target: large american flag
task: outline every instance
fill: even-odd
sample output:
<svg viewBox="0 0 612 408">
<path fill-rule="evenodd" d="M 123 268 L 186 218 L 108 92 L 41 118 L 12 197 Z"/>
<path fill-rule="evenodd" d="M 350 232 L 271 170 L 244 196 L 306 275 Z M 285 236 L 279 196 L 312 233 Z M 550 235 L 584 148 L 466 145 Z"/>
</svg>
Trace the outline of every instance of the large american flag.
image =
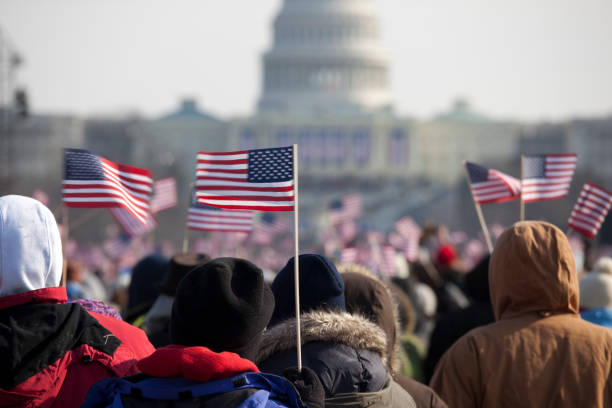
<svg viewBox="0 0 612 408">
<path fill-rule="evenodd" d="M 240 232 L 247 232 L 251 231 L 253 222 L 253 211 L 245 210 L 226 210 L 201 204 L 197 200 L 194 193 L 194 197 L 188 211 L 187 227 L 192 230 L 205 231 Z"/>
<path fill-rule="evenodd" d="M 150 201 L 150 211 L 154 214 L 172 207 L 176 206 L 177 202 L 176 182 L 173 177 L 160 179 L 155 181 L 153 185 L 153 195 Z"/>
<path fill-rule="evenodd" d="M 149 213 L 144 224 L 130 212 L 124 208 L 118 207 L 110 208 L 109 211 L 125 232 L 127 234 L 131 237 L 139 236 L 154 230 L 158 224 L 152 214 Z"/>
<path fill-rule="evenodd" d="M 483 204 L 498 203 L 518 199 L 520 198 L 521 184 L 520 180 L 493 169 L 488 168 L 471 162 L 465 162 L 470 182 L 470 186 L 474 199 L 477 204 Z"/>
<path fill-rule="evenodd" d="M 568 193 L 576 166 L 577 158 L 576 154 L 548 154 L 546 155 L 540 155 L 524 156 L 522 162 L 522 200 L 525 202 L 531 202 L 555 199 L 563 197 Z"/>
<path fill-rule="evenodd" d="M 577 201 L 568 220 L 568 225 L 576 231 L 588 238 L 593 238 L 597 233 L 603 223 L 606 216 L 612 205 L 612 193 L 592 183 L 584 183 L 584 185 Z"/>
<path fill-rule="evenodd" d="M 75 149 L 65 149 L 65 174 L 62 191 L 64 204 L 69 207 L 86 208 L 96 208 L 123 207 L 144 224 L 149 213 L 149 203 L 152 191 L 152 173 L 145 169 L 114 163 L 87 150 Z"/>
<path fill-rule="evenodd" d="M 197 198 L 200 203 L 226 209 L 240 209 L 270 211 L 293 211 L 294 203 L 293 147 L 286 147 L 226 152 L 199 152 L 197 156 L 196 183 Z"/>
</svg>

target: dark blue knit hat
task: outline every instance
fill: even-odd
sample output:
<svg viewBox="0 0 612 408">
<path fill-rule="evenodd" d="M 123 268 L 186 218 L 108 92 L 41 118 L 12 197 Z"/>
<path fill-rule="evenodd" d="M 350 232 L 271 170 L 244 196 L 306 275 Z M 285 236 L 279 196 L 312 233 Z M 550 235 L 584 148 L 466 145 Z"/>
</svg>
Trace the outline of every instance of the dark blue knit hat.
<svg viewBox="0 0 612 408">
<path fill-rule="evenodd" d="M 344 283 L 334 264 L 324 256 L 313 254 L 304 254 L 299 256 L 300 304 L 301 312 L 320 309 L 327 310 L 335 309 L 345 311 Z M 270 326 L 288 318 L 295 317 L 294 274 L 294 258 L 291 258 L 286 265 L 276 276 L 271 286 L 272 291 L 275 297 L 275 307 Z"/>
</svg>

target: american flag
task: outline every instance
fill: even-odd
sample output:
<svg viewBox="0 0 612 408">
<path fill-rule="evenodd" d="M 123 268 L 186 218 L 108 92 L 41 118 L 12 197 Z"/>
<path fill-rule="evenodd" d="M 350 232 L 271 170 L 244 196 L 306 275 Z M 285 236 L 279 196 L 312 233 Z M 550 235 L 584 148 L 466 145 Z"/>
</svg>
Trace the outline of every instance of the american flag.
<svg viewBox="0 0 612 408">
<path fill-rule="evenodd" d="M 381 249 L 381 262 L 379 268 L 382 275 L 387 276 L 393 276 L 397 275 L 396 254 L 395 248 L 390 245 L 384 245 Z"/>
<path fill-rule="evenodd" d="M 131 237 L 139 236 L 154 230 L 158 224 L 152 214 L 148 214 L 146 221 L 144 224 L 129 211 L 121 207 L 109 208 L 112 215 L 122 228 L 126 234 L 127 234 Z"/>
<path fill-rule="evenodd" d="M 264 213 L 260 219 L 254 224 L 251 239 L 257 244 L 262 245 L 266 245 L 273 241 L 275 236 L 287 232 L 290 228 L 291 222 L 288 218 L 269 213 Z"/>
<path fill-rule="evenodd" d="M 172 177 L 156 180 L 153 184 L 153 195 L 150 201 L 150 211 L 154 214 L 172 207 L 176 206 L 177 202 L 176 180 Z"/>
<path fill-rule="evenodd" d="M 470 162 L 466 162 L 466 166 L 470 181 L 470 186 L 474 199 L 477 204 L 483 204 L 498 203 L 518 199 L 520 198 L 521 182 L 517 179 L 494 169 L 490 169 Z"/>
<path fill-rule="evenodd" d="M 75 149 L 65 149 L 65 175 L 62 192 L 64 204 L 69 207 L 86 208 L 103 208 L 122 207 L 126 209 L 144 224 L 149 213 L 149 203 L 152 190 L 152 175 L 148 170 L 114 163 L 87 150 Z"/>
<path fill-rule="evenodd" d="M 192 230 L 207 231 L 238 232 L 247 232 L 251 231 L 253 222 L 253 211 L 245 210 L 226 210 L 201 204 L 196 200 L 195 195 L 188 211 L 188 218 L 187 222 L 188 228 Z"/>
<path fill-rule="evenodd" d="M 417 223 L 413 221 L 409 216 L 404 216 L 395 223 L 395 227 L 401 240 L 395 238 L 393 241 L 396 247 L 401 250 L 408 261 L 413 262 L 418 261 L 419 249 L 419 242 L 422 230 Z"/>
<path fill-rule="evenodd" d="M 596 235 L 612 205 L 612 193 L 592 183 L 585 183 L 569 218 L 568 225 L 575 230 L 588 238 L 592 238 Z"/>
<path fill-rule="evenodd" d="M 330 221 L 333 225 L 344 222 L 358 218 L 362 214 L 363 208 L 361 195 L 357 194 L 349 194 L 337 200 L 332 201 L 329 207 L 330 211 L 329 218 L 330 216 Z"/>
<path fill-rule="evenodd" d="M 199 152 L 197 156 L 196 187 L 198 201 L 203 204 L 228 209 L 238 209 L 272 211 L 293 211 L 294 203 L 293 148 L 289 147 L 249 150 L 229 152 Z"/>
<path fill-rule="evenodd" d="M 576 154 L 549 154 L 543 155 L 524 156 L 522 162 L 522 198 L 524 202 L 531 202 L 555 199 L 565 196 L 568 192 L 576 166 L 577 158 Z"/>
<path fill-rule="evenodd" d="M 354 247 L 346 247 L 341 250 L 340 255 L 340 263 L 345 264 L 353 264 L 358 262 L 358 249 Z"/>
</svg>

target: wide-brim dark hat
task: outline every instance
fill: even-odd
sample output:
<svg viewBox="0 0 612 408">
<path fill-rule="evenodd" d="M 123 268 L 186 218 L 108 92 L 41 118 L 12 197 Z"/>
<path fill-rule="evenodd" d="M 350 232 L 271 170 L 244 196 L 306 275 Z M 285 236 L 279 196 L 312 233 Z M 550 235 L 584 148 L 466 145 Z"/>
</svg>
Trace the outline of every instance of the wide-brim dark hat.
<svg viewBox="0 0 612 408">
<path fill-rule="evenodd" d="M 161 293 L 173 297 L 176 295 L 176 290 L 180 282 L 187 274 L 190 271 L 196 267 L 205 263 L 212 259 L 209 255 L 198 253 L 178 253 L 171 258 L 169 266 L 169 271 L 167 275 L 166 281 L 162 283 L 159 287 Z"/>
</svg>

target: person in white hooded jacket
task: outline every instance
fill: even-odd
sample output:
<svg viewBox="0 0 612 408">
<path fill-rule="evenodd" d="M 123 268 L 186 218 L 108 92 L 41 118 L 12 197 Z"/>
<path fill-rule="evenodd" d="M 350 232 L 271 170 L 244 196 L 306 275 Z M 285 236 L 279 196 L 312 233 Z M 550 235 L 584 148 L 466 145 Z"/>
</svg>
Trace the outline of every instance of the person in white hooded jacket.
<svg viewBox="0 0 612 408">
<path fill-rule="evenodd" d="M 42 203 L 25 196 L 10 195 L 0 197 L 0 356 L 0 407 L 76 407 L 81 405 L 91 385 L 104 378 L 137 374 L 136 361 L 151 354 L 154 350 L 143 331 L 112 317 L 89 312 L 76 303 L 67 303 L 66 289 L 60 286 L 63 262 L 61 239 L 56 222 L 51 212 Z"/>
</svg>

